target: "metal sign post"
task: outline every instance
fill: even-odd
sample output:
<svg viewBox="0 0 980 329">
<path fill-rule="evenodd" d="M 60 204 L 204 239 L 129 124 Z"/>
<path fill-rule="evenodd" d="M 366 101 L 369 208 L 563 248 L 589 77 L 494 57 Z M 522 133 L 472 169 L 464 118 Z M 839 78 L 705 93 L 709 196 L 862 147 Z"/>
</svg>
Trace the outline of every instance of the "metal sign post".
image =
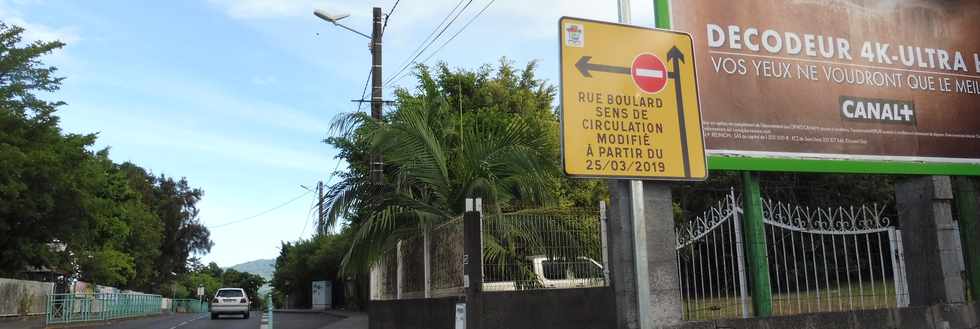
<svg viewBox="0 0 980 329">
<path fill-rule="evenodd" d="M 637 300 L 637 313 L 639 326 L 643 329 L 651 328 L 648 314 L 645 310 L 650 309 L 650 302 L 646 248 L 645 244 L 646 236 L 645 220 L 643 202 L 643 181 L 639 180 L 630 180 L 630 193 L 631 213 L 633 228 L 633 237 L 632 241 L 634 253 Z M 619 22 L 625 24 L 631 24 L 630 0 L 619 0 L 618 3 Z"/>
</svg>

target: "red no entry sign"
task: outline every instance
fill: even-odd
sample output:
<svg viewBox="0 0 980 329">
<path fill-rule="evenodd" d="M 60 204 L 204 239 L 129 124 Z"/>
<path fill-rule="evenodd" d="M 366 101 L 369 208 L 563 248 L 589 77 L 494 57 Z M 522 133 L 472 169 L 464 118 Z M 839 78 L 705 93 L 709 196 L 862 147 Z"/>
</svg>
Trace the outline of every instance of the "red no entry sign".
<svg viewBox="0 0 980 329">
<path fill-rule="evenodd" d="M 664 62 L 656 55 L 648 53 L 637 55 L 633 61 L 631 68 L 632 79 L 639 88 L 645 92 L 653 94 L 657 93 L 663 90 L 666 85 L 667 79 L 667 72 Z"/>
</svg>

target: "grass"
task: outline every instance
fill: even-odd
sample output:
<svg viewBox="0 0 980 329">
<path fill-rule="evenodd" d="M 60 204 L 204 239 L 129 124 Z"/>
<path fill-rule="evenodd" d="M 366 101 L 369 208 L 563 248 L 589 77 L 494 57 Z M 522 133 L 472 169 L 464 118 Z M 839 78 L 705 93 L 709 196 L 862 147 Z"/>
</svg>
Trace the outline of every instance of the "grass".
<svg viewBox="0 0 980 329">
<path fill-rule="evenodd" d="M 897 304 L 893 282 L 889 281 L 859 284 L 852 283 L 849 290 L 847 283 L 843 282 L 836 288 L 774 294 L 772 301 L 772 315 L 789 315 L 824 312 L 835 312 L 868 309 L 895 308 Z M 685 296 L 684 303 L 684 319 L 689 320 L 707 320 L 731 318 L 741 318 L 741 304 L 738 296 L 697 298 L 693 296 Z M 749 297 L 749 311 L 751 316 L 752 312 L 751 297 Z"/>
</svg>

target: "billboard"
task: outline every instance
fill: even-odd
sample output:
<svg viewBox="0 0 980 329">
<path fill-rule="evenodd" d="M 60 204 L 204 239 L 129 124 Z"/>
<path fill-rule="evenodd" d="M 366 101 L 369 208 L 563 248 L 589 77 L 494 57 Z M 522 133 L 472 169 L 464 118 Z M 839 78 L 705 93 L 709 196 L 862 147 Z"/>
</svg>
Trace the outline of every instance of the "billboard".
<svg viewBox="0 0 980 329">
<path fill-rule="evenodd" d="M 705 144 L 710 154 L 774 157 L 917 161 L 948 163 L 980 163 L 980 35 L 980 1 L 918 0 L 754 0 L 736 1 L 686 0 L 671 2 L 673 29 L 693 34 L 699 71 Z"/>
</svg>

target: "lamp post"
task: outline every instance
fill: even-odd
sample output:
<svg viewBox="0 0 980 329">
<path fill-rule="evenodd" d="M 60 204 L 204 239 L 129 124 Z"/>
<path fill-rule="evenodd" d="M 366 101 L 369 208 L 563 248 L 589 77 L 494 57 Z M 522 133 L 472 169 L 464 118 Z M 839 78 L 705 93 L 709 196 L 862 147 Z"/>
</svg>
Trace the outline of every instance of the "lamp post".
<svg viewBox="0 0 980 329">
<path fill-rule="evenodd" d="M 337 14 L 331 13 L 318 9 L 313 11 L 315 16 L 333 24 L 371 40 L 370 49 L 372 56 L 372 69 L 371 73 L 372 89 L 371 103 L 372 107 L 372 118 L 380 121 L 382 110 L 382 60 L 382 12 L 380 7 L 373 7 L 373 29 L 370 36 L 345 25 L 339 23 L 339 21 L 351 15 L 344 13 Z"/>
<path fill-rule="evenodd" d="M 372 56 L 371 81 L 372 82 L 371 105 L 371 116 L 375 121 L 380 121 L 382 116 L 383 95 L 382 76 L 382 36 L 383 32 L 382 11 L 380 7 L 373 7 L 373 27 L 371 36 L 339 23 L 339 21 L 351 15 L 344 13 L 337 14 L 318 9 L 313 11 L 315 16 L 333 24 L 367 38 L 371 40 L 370 49 Z M 381 182 L 383 178 L 383 161 L 381 155 L 377 154 L 372 154 L 370 158 L 370 171 L 371 179 L 375 182 Z"/>
</svg>

